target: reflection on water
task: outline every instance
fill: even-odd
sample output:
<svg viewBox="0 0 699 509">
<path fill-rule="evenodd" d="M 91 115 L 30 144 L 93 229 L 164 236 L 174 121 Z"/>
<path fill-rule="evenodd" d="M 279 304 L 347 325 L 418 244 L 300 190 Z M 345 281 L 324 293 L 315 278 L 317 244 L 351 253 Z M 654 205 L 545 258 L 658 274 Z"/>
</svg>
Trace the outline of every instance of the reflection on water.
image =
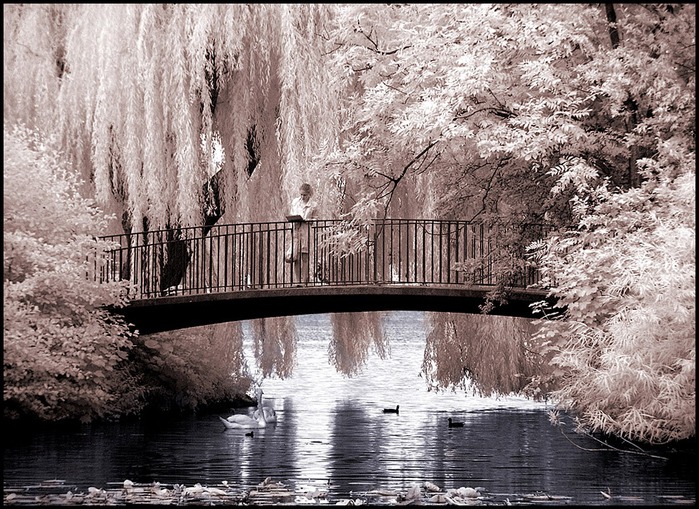
<svg viewBox="0 0 699 509">
<path fill-rule="evenodd" d="M 546 405 L 517 398 L 490 399 L 473 397 L 457 392 L 438 393 L 427 391 L 424 379 L 419 376 L 424 346 L 424 324 L 420 313 L 396 313 L 391 316 L 386 328 L 392 355 L 386 360 L 371 356 L 363 372 L 352 378 L 342 377 L 328 364 L 327 351 L 330 327 L 327 315 L 301 317 L 299 331 L 298 364 L 291 380 L 264 380 L 264 397 L 277 411 L 278 422 L 247 437 L 244 430 L 226 430 L 214 414 L 155 422 L 102 424 L 82 427 L 79 432 L 49 432 L 5 439 L 4 486 L 32 485 L 47 479 L 63 479 L 83 489 L 131 480 L 140 483 L 221 484 L 251 487 L 268 477 L 291 484 L 314 482 L 328 483 L 330 501 L 373 489 L 404 489 L 427 480 L 445 489 L 465 486 L 486 488 L 490 493 L 505 495 L 537 493 L 572 497 L 572 503 L 603 504 L 602 491 L 629 498 L 627 503 L 670 504 L 673 496 L 695 499 L 693 457 L 665 461 L 642 456 L 612 452 L 588 452 L 581 448 L 596 449 L 598 444 L 568 432 L 565 436 L 548 422 Z M 448 416 L 465 423 L 464 428 L 447 428 Z M 383 408 L 401 406 L 398 414 L 383 414 Z"/>
</svg>

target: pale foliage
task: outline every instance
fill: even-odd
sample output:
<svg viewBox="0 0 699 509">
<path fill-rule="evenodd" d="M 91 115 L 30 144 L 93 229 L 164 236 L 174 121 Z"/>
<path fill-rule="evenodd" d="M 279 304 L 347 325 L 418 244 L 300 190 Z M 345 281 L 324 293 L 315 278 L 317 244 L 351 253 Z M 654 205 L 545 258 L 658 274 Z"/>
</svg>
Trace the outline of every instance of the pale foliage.
<svg viewBox="0 0 699 509">
<path fill-rule="evenodd" d="M 95 281 L 95 269 L 99 269 L 98 254 L 110 246 L 93 236 L 105 228 L 107 217 L 89 200 L 79 194 L 80 183 L 50 142 L 25 129 L 5 127 L 4 131 L 3 250 L 4 274 L 3 317 L 3 392 L 6 417 L 28 416 L 47 420 L 108 418 L 138 410 L 142 404 L 141 394 L 125 362 L 133 345 L 127 325 L 104 310 L 104 306 L 124 304 L 126 292 L 122 284 L 100 284 Z"/>
<path fill-rule="evenodd" d="M 147 393 L 149 405 L 161 409 L 195 410 L 207 404 L 231 400 L 245 393 L 250 389 L 252 382 L 243 353 L 242 335 L 240 322 L 233 322 L 222 327 L 195 327 L 171 332 L 146 335 L 133 341 L 140 346 L 134 361 L 143 367 L 142 372 L 148 374 L 143 381 L 144 389 Z"/>
<path fill-rule="evenodd" d="M 4 4 L 3 9 L 4 40 L 3 71 L 4 92 L 3 99 L 4 121 L 24 125 L 32 129 L 53 125 L 56 118 L 55 100 L 59 93 L 61 82 L 57 75 L 59 71 L 55 63 L 62 53 L 62 49 L 58 41 L 66 38 L 66 31 L 61 22 L 63 10 L 70 10 L 69 6 L 53 5 L 45 5 L 41 8 Z M 19 16 L 23 21 L 17 23 Z"/>
<path fill-rule="evenodd" d="M 223 201 L 234 214 L 241 196 L 245 196 L 250 158 L 247 135 L 254 130 L 261 167 L 278 170 L 265 177 L 280 204 L 289 203 L 302 180 L 311 180 L 321 189 L 324 178 L 307 174 L 310 159 L 333 145 L 332 96 L 323 85 L 327 75 L 320 61 L 317 35 L 328 8 L 323 5 L 227 4 L 140 4 L 18 5 L 4 5 L 5 119 L 54 130 L 67 154 L 92 182 L 98 201 L 113 210 L 126 209 L 135 228 L 140 229 L 146 216 L 151 228 L 202 224 L 205 207 L 203 188 L 218 167 L 212 162 L 213 140 L 219 138 L 225 153 L 221 176 Z M 258 200 L 245 200 L 253 216 L 274 213 Z"/>
<path fill-rule="evenodd" d="M 669 201 L 671 213 L 686 217 L 684 205 L 633 190 L 644 183 L 647 188 L 667 186 L 691 168 L 695 141 L 695 8 L 694 4 L 652 5 L 614 4 L 620 43 L 615 45 L 603 6 L 592 4 L 436 4 L 341 5 L 331 34 L 337 48 L 331 55 L 342 99 L 342 144 L 326 165 L 347 190 L 346 200 L 354 216 L 362 219 L 379 211 L 392 215 L 400 188 L 418 204 L 420 216 L 478 218 L 505 228 L 543 220 L 561 227 L 579 222 L 584 230 L 603 221 L 627 220 L 639 214 L 648 219 L 663 216 L 664 201 Z M 567 259 L 561 251 L 556 265 L 549 258 L 551 277 L 561 282 L 557 294 L 567 302 L 582 302 L 589 307 L 575 309 L 583 318 L 606 324 L 610 316 L 621 317 L 615 333 L 623 333 L 628 348 L 644 350 L 644 341 L 660 340 L 641 326 L 640 315 L 627 313 L 626 306 L 636 309 L 635 293 L 607 297 L 606 284 L 623 286 L 639 274 L 627 272 L 660 262 L 664 269 L 675 266 L 665 255 L 687 244 L 659 233 L 653 242 L 615 223 L 582 237 L 593 244 Z M 425 357 L 436 381 L 446 386 L 458 384 L 464 367 L 463 352 L 474 346 L 466 327 L 444 320 L 437 324 Z M 675 435 L 660 422 L 642 423 L 637 410 L 645 406 L 626 394 L 616 413 L 635 412 L 622 426 L 604 425 L 630 437 L 653 440 L 694 434 L 693 409 L 684 404 L 693 400 L 679 389 L 673 393 L 676 419 L 688 425 Z M 644 284 L 658 284 L 679 294 L 665 303 L 646 301 L 642 310 L 660 332 L 680 320 L 686 328 L 686 288 L 694 286 L 687 258 L 678 282 L 666 286 L 665 274 L 646 273 Z M 595 397 L 578 371 L 562 382 L 578 388 L 563 398 L 596 426 L 604 419 L 585 410 Z M 683 371 L 693 357 L 684 334 L 669 336 L 682 385 L 694 376 Z M 591 350 L 571 348 L 564 362 L 585 364 Z M 508 248 L 520 249 L 529 239 L 508 236 L 502 259 L 507 260 Z M 600 341 L 599 334 L 582 330 L 564 335 L 588 342 Z M 551 381 L 544 373 L 529 386 L 546 391 Z M 669 390 L 660 372 L 651 369 L 649 379 Z M 616 368 L 637 382 L 632 365 L 621 363 Z M 622 207 L 596 208 L 601 201 L 624 203 Z M 678 316 L 669 314 L 679 295 L 682 302 Z M 442 347 L 455 356 L 439 354 Z M 639 326 L 648 336 L 638 336 Z"/>
<path fill-rule="evenodd" d="M 312 182 L 324 218 L 336 214 L 334 182 L 309 171 L 311 159 L 333 148 L 335 132 L 334 99 L 326 84 L 329 75 L 319 56 L 323 49 L 318 35 L 329 7 L 316 4 L 196 4 L 87 4 L 83 5 L 4 5 L 5 119 L 22 121 L 56 132 L 66 152 L 91 185 L 100 203 L 126 220 L 111 225 L 112 233 L 124 228 L 140 231 L 147 217 L 149 229 L 202 224 L 205 213 L 223 213 L 220 222 L 281 220 L 302 181 Z M 261 348 L 263 366 L 284 373 L 291 372 L 293 344 L 277 346 L 287 353 L 279 358 L 268 348 Z M 222 210 L 214 210 L 203 189 L 210 189 L 209 179 L 217 173 Z M 221 142 L 223 160 L 213 162 L 214 140 Z M 288 331 L 281 337 L 291 340 L 294 334 L 293 323 L 285 321 Z"/>
<path fill-rule="evenodd" d="M 326 197 L 324 177 L 308 173 L 309 160 L 331 144 L 334 135 L 332 98 L 324 84 L 327 74 L 319 61 L 317 36 L 326 8 L 318 5 L 144 5 L 4 6 L 5 119 L 30 123 L 63 140 L 65 152 L 89 180 L 99 201 L 115 212 L 127 211 L 129 228 L 139 229 L 147 216 L 149 228 L 202 223 L 207 206 L 202 190 L 208 179 L 221 170 L 220 189 L 225 212 L 222 222 L 280 219 L 302 181 L 313 182 L 321 209 L 333 212 L 332 194 Z M 290 319 L 261 320 L 255 327 L 258 360 L 266 376 L 274 372 L 285 377 L 292 371 L 294 356 L 294 323 Z M 220 324 L 211 334 L 214 339 L 230 334 L 232 340 L 207 350 L 213 374 L 218 372 L 214 363 L 242 339 L 240 329 Z M 188 378 L 206 400 L 205 384 L 197 382 L 196 367 L 190 375 L 180 362 L 172 363 L 182 369 L 169 378 Z M 214 139 L 220 140 L 225 157 L 219 167 L 211 162 Z M 155 360 L 179 359 L 178 354 L 167 351 Z M 180 352 L 188 360 L 196 347 Z M 232 362 L 229 369 L 238 373 L 238 363 Z M 251 148 L 258 159 L 253 166 Z"/>
<path fill-rule="evenodd" d="M 687 153 L 686 173 L 673 181 L 665 180 L 619 195 L 611 195 L 588 215 L 578 231 L 550 241 L 543 259 L 547 272 L 557 278 L 551 292 L 560 296 L 560 306 L 565 307 L 564 320 L 544 321 L 538 337 L 548 342 L 553 364 L 562 368 L 555 374 L 560 388 L 552 394 L 564 407 L 576 409 L 583 428 L 615 434 L 634 440 L 659 443 L 693 437 L 696 429 L 695 278 L 695 180 L 693 156 Z"/>
<path fill-rule="evenodd" d="M 336 74 L 337 85 L 345 91 L 342 105 L 344 136 L 342 149 L 331 163 L 345 179 L 362 183 L 357 193 L 355 209 L 365 202 L 362 197 L 377 199 L 388 207 L 397 186 L 408 186 L 408 194 L 414 201 L 439 204 L 440 216 L 449 215 L 465 219 L 507 211 L 509 207 L 526 207 L 519 193 L 537 191 L 540 197 L 545 197 L 546 189 L 515 190 L 525 182 L 519 175 L 529 164 L 523 153 L 541 145 L 532 141 L 528 132 L 515 125 L 508 126 L 507 119 L 541 107 L 539 103 L 522 105 L 512 103 L 520 98 L 544 93 L 548 85 L 539 82 L 539 74 L 520 69 L 520 64 L 535 56 L 544 44 L 540 39 L 549 38 L 552 47 L 533 64 L 543 61 L 567 41 L 550 36 L 547 25 L 570 24 L 569 8 L 540 13 L 538 9 L 467 4 L 374 6 L 365 4 L 340 8 L 333 37 L 339 49 L 333 53 L 334 64 L 346 72 Z M 583 39 L 589 35 L 576 29 L 577 38 Z"/>
<path fill-rule="evenodd" d="M 358 4 L 340 6 L 330 35 L 337 49 L 330 56 L 337 88 L 341 90 L 342 131 L 340 148 L 326 164 L 348 188 L 347 198 L 357 216 L 376 208 L 376 201 L 392 213 L 394 191 L 400 188 L 425 212 L 443 217 L 476 218 L 507 223 L 548 221 L 566 225 L 571 212 L 568 202 L 574 192 L 564 185 L 574 181 L 579 189 L 593 188 L 606 177 L 622 188 L 638 185 L 636 158 L 653 152 L 659 139 L 681 139 L 694 128 L 694 5 L 647 7 L 624 4 L 616 5 L 619 26 L 623 27 L 623 44 L 611 51 L 604 7 L 590 4 L 540 4 L 534 5 L 488 4 Z"/>
<path fill-rule="evenodd" d="M 255 320 L 251 321 L 254 352 L 255 359 L 263 377 L 268 377 L 274 375 L 284 378 L 291 375 L 295 362 L 296 345 L 297 341 L 294 317 L 276 317 Z"/>
</svg>

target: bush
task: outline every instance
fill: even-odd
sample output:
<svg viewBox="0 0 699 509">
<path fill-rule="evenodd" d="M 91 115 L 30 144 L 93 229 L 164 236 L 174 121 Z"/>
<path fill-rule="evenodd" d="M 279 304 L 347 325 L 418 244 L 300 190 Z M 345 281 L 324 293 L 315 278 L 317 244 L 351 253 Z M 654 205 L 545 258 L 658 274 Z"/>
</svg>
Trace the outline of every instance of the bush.
<svg viewBox="0 0 699 509">
<path fill-rule="evenodd" d="M 559 390 L 552 394 L 563 407 L 574 411 L 582 428 L 647 443 L 660 444 L 694 437 L 696 432 L 695 367 L 695 173 L 689 171 L 674 180 L 650 181 L 640 188 L 607 197 L 583 221 L 578 231 L 552 240 L 543 261 L 548 271 L 558 281 L 554 289 L 565 309 L 564 320 L 544 321 L 537 338 L 547 341 L 558 376 Z"/>
<path fill-rule="evenodd" d="M 113 417 L 138 410 L 142 404 L 141 395 L 126 362 L 132 337 L 125 322 L 105 311 L 104 306 L 124 304 L 124 287 L 118 283 L 100 284 L 94 278 L 96 254 L 108 246 L 94 236 L 105 229 L 108 218 L 88 199 L 79 194 L 80 181 L 49 143 L 37 134 L 20 127 L 11 128 L 4 124 L 4 327 L 3 360 L 5 418 L 31 417 L 51 421 L 66 419 L 90 420 Z"/>
</svg>

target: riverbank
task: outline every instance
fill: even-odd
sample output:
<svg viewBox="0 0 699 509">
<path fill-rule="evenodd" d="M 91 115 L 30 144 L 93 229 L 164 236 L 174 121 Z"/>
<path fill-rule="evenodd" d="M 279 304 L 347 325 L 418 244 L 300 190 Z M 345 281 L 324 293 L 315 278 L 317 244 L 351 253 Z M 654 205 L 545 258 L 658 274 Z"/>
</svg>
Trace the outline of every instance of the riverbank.
<svg viewBox="0 0 699 509">
<path fill-rule="evenodd" d="M 388 505 L 400 503 L 438 504 L 455 503 L 468 499 L 473 502 L 486 498 L 481 492 L 472 488 L 442 492 L 433 483 L 425 483 L 420 487 L 415 487 L 403 493 L 394 491 L 377 491 L 357 494 L 354 498 L 330 500 L 328 496 L 328 486 L 320 484 L 306 484 L 294 487 L 269 478 L 251 489 L 234 488 L 226 483 L 213 486 L 203 486 L 197 483 L 193 486 L 153 484 L 136 484 L 126 480 L 121 486 L 104 489 L 90 488 L 85 492 L 71 491 L 64 481 L 55 480 L 24 488 L 5 488 L 3 501 L 5 506 L 52 505 L 151 505 L 156 504 L 185 506 L 214 505 L 284 505 L 315 504 L 354 505 L 375 504 Z"/>
<path fill-rule="evenodd" d="M 73 506 L 171 505 L 180 506 L 215 506 L 248 505 L 252 506 L 329 504 L 336 505 L 529 505 L 541 504 L 552 505 L 570 505 L 572 497 L 550 495 L 545 493 L 517 494 L 489 493 L 482 488 L 461 487 L 457 489 L 444 490 L 430 482 L 414 485 L 406 491 L 378 490 L 367 492 L 358 492 L 351 498 L 331 499 L 327 484 L 306 484 L 293 487 L 270 478 L 249 489 L 237 488 L 224 483 L 213 486 L 192 485 L 137 484 L 127 480 L 122 483 L 115 483 L 110 487 L 100 489 L 92 487 L 85 491 L 78 491 L 61 480 L 44 481 L 41 485 L 18 488 L 4 488 L 3 506 L 33 506 L 40 505 Z M 639 497 L 617 496 L 600 491 L 600 503 L 620 505 L 637 505 L 645 501 Z M 658 505 L 695 505 L 697 500 L 679 496 L 667 496 L 658 501 Z"/>
<path fill-rule="evenodd" d="M 62 430 L 66 432 L 78 430 L 86 424 L 98 425 L 117 422 L 160 421 L 164 419 L 179 419 L 187 416 L 228 414 L 236 410 L 257 406 L 256 398 L 247 394 L 241 394 L 233 398 L 219 400 L 200 405 L 197 409 L 174 407 L 165 408 L 152 405 L 145 408 L 138 414 L 123 416 L 117 420 L 97 419 L 88 423 L 82 422 L 78 419 L 64 419 L 59 421 L 43 420 L 35 416 L 26 416 L 19 418 L 9 418 L 3 415 L 2 422 L 3 429 L 11 435 L 18 434 L 30 434 L 37 431 L 48 430 Z"/>
</svg>

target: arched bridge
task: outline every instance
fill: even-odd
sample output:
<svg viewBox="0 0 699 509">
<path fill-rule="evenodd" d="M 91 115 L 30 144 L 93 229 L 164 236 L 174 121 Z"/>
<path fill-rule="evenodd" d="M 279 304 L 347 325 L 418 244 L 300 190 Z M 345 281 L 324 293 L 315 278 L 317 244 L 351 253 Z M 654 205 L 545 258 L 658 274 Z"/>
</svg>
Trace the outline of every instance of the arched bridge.
<svg viewBox="0 0 699 509">
<path fill-rule="evenodd" d="M 529 225 L 517 228 L 492 228 L 484 224 L 456 220 L 384 219 L 361 225 L 339 220 L 298 221 L 292 217 L 291 221 L 219 225 L 135 233 L 104 237 L 116 245 L 97 268 L 101 281 L 126 280 L 131 282 L 130 304 L 117 310 L 143 334 L 207 324 L 274 316 L 338 312 L 404 310 L 479 313 L 488 293 L 498 285 L 506 285 L 507 303 L 494 306 L 490 314 L 534 317 L 530 304 L 544 299 L 547 292 L 530 288 L 541 278 L 537 268 L 525 260 L 523 246 L 544 236 L 547 229 L 541 225 Z"/>
</svg>

